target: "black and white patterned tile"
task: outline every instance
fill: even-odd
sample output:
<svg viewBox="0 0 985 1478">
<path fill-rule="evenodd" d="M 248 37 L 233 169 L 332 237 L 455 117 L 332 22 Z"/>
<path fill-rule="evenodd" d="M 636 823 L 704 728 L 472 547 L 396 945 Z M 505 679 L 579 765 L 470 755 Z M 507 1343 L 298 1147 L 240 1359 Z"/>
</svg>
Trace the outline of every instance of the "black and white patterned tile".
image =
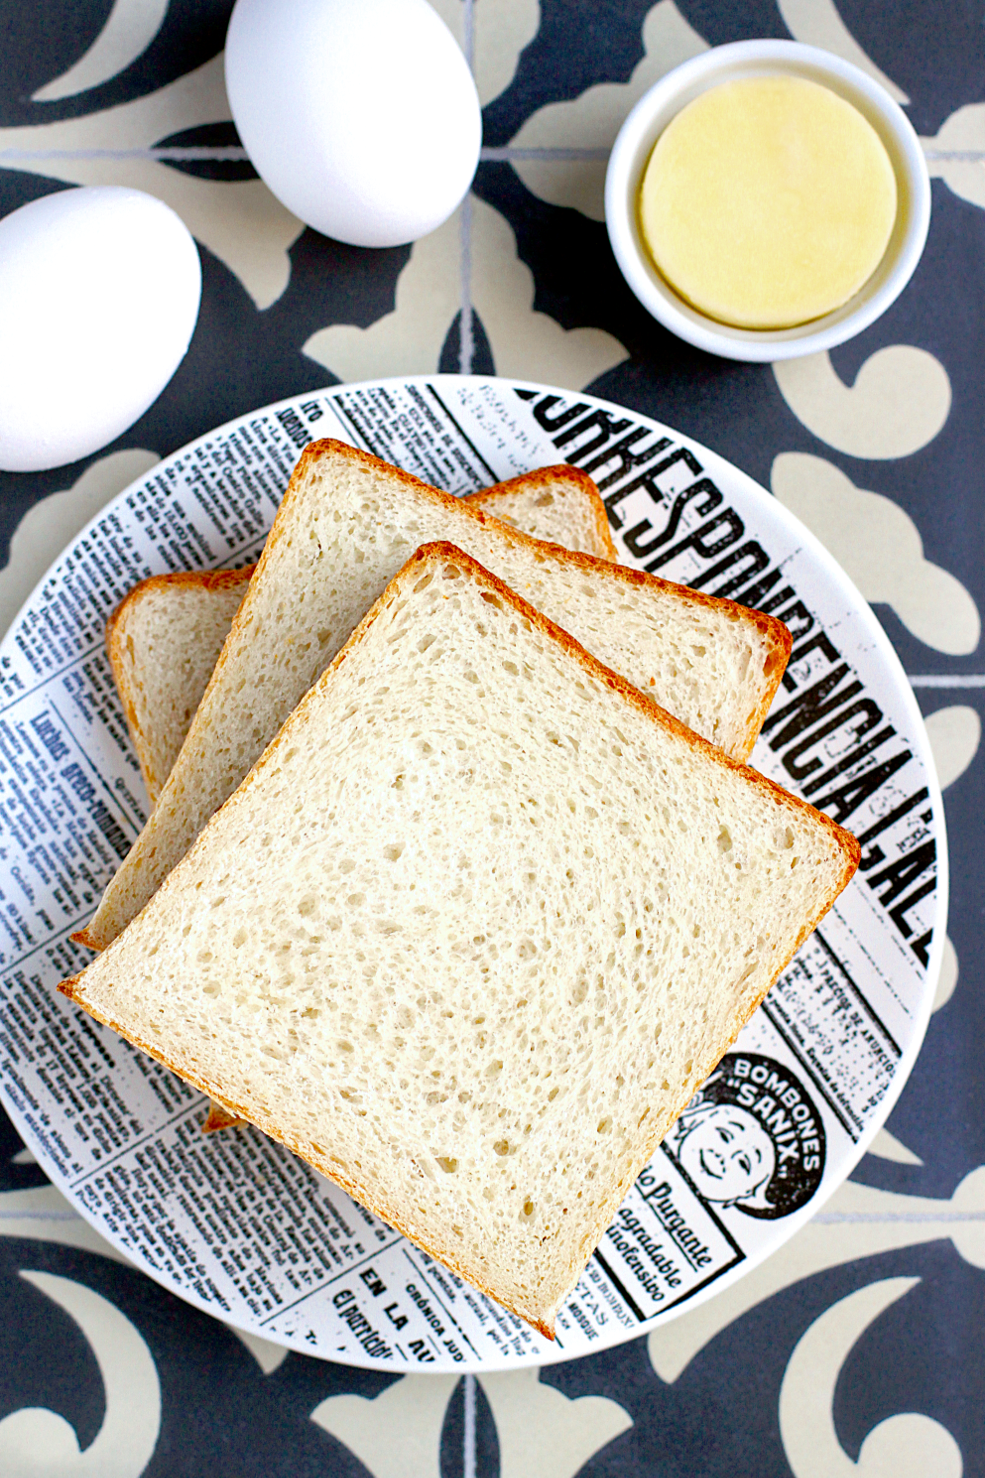
<svg viewBox="0 0 985 1478">
<path fill-rule="evenodd" d="M 985 321 L 985 32 L 973 7 L 914 0 L 889 9 L 870 0 L 511 0 L 433 0 L 472 58 L 485 110 L 485 152 L 470 199 L 447 225 L 412 247 L 360 252 L 307 231 L 267 193 L 239 149 L 222 86 L 221 53 L 230 0 L 5 0 L 0 6 L 0 212 L 76 183 L 126 183 L 160 196 L 182 215 L 199 241 L 205 276 L 201 317 L 187 359 L 156 404 L 110 448 L 70 469 L 0 478 L 0 624 L 4 626 L 47 564 L 100 505 L 159 457 L 236 413 L 320 384 L 405 371 L 472 368 L 588 389 L 656 416 L 714 447 L 769 488 L 827 543 L 874 606 L 911 676 L 930 728 L 945 792 L 951 856 L 951 947 L 925 1047 L 889 1124 L 851 1179 L 792 1243 L 733 1288 L 641 1341 L 571 1365 L 476 1379 L 380 1376 L 306 1359 L 236 1335 L 148 1283 L 73 1215 L 8 1129 L 0 1139 L 0 1470 L 11 1475 L 366 1475 L 376 1478 L 641 1478 L 645 1475 L 944 1478 L 985 1473 L 981 1336 L 985 1297 L 985 1117 L 981 830 L 985 785 L 980 739 L 985 706 L 982 326 Z M 837 51 L 886 81 L 924 139 L 935 187 L 928 251 L 906 293 L 877 325 L 831 354 L 778 367 L 725 364 L 680 344 L 646 316 L 617 274 L 598 203 L 608 147 L 629 107 L 666 70 L 708 46 L 752 36 L 790 36 Z"/>
</svg>

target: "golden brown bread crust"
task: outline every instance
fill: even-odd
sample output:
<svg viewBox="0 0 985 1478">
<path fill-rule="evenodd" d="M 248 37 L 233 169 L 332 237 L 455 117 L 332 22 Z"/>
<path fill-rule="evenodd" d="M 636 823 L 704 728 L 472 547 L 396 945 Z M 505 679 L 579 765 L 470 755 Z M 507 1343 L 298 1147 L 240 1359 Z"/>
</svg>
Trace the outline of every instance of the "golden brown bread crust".
<svg viewBox="0 0 985 1478">
<path fill-rule="evenodd" d="M 256 565 L 251 565 L 235 571 L 220 570 L 177 572 L 151 577 L 141 582 L 128 593 L 108 618 L 105 629 L 106 647 L 116 686 L 123 705 L 127 726 L 135 747 L 145 785 L 152 795 L 155 788 L 150 742 L 142 726 L 135 706 L 133 689 L 126 666 L 126 620 L 131 610 L 149 593 L 157 589 L 172 587 L 192 587 L 206 591 L 217 591 L 247 585 Z"/>
<path fill-rule="evenodd" d="M 778 619 L 742 606 L 743 611 L 754 618 L 758 628 L 771 644 L 771 651 L 763 670 L 770 680 L 759 704 L 749 715 L 743 761 L 748 760 L 758 738 L 786 668 L 792 648 L 792 636 L 785 624 Z M 768 627 L 761 623 L 771 623 Z"/>
<path fill-rule="evenodd" d="M 782 677 L 792 646 L 792 638 L 788 628 L 775 617 L 609 560 L 565 549 L 558 545 L 535 539 L 504 523 L 482 509 L 471 505 L 470 501 L 432 487 L 416 477 L 348 444 L 330 438 L 308 443 L 296 465 L 258 564 L 258 572 L 264 569 L 269 551 L 281 536 L 285 520 L 281 516 L 295 497 L 311 462 L 324 455 L 341 455 L 368 468 L 383 466 L 406 486 L 426 495 L 434 502 L 447 508 L 459 507 L 479 523 L 492 526 L 516 544 L 541 546 L 587 573 L 601 573 L 634 588 L 648 588 L 670 591 L 700 607 L 726 613 L 734 621 L 751 622 L 764 638 L 771 649 L 767 666 L 770 685 L 757 709 L 749 715 L 743 759 L 750 754 Z M 237 624 L 249 607 L 251 594 L 249 589 L 235 620 Z M 211 684 L 223 664 L 224 652 L 217 663 Z"/>
<path fill-rule="evenodd" d="M 150 742 L 140 722 L 133 696 L 133 687 L 125 662 L 126 619 L 132 609 L 149 593 L 162 588 L 189 587 L 205 591 L 220 591 L 247 585 L 257 565 L 252 564 L 237 570 L 184 571 L 154 576 L 139 582 L 123 599 L 106 622 L 105 639 L 111 668 L 124 709 L 127 725 L 136 750 L 145 785 L 152 797 L 167 777 L 161 776 L 159 785 L 152 771 Z M 605 509 L 593 479 L 579 469 L 560 464 L 536 470 L 466 495 L 466 499 L 487 501 L 511 496 L 541 484 L 547 487 L 561 478 L 579 485 L 591 508 L 595 522 L 595 531 L 602 557 L 614 561 L 618 557 L 611 538 Z"/>
<path fill-rule="evenodd" d="M 805 926 L 787 957 L 778 965 L 764 990 L 747 1010 L 737 1011 L 711 1063 L 701 1063 L 701 1081 L 712 1071 L 805 938 L 815 928 L 854 874 L 861 854 L 857 840 L 820 811 L 731 758 L 692 731 L 591 655 L 572 637 L 452 543 L 440 542 L 421 547 L 408 561 L 366 615 L 316 684 L 306 695 L 226 805 L 240 805 L 281 744 L 291 744 L 294 729 L 303 722 L 306 708 L 365 635 L 380 612 L 396 598 L 403 583 L 416 580 L 426 565 L 451 564 L 466 569 L 474 579 L 515 609 L 518 616 L 553 639 L 594 678 L 619 694 L 656 725 L 670 731 L 715 764 L 742 774 L 778 805 L 800 809 L 812 816 L 832 837 L 845 860 L 841 880 L 825 900 L 814 919 Z M 320 1149 L 285 1133 L 263 1108 L 233 1102 L 218 1083 L 209 1081 L 123 1029 L 120 1024 L 89 1006 L 84 997 L 84 972 L 58 986 L 62 993 L 227 1108 L 294 1151 L 397 1230 L 424 1246 L 403 1222 L 400 1210 L 358 1183 Z M 664 1135 L 690 1099 L 699 1081 L 696 1073 L 685 1085 L 675 1110 L 655 1123 L 642 1155 L 630 1166 L 632 1182 L 652 1157 Z M 425 1245 L 425 1249 L 474 1286 L 474 1271 L 464 1269 L 454 1258 Z M 552 1340 L 554 1330 L 532 1312 L 508 1304 L 504 1305 Z M 592 1231 L 594 1247 L 605 1231 L 607 1211 Z M 208 826 L 176 870 L 189 863 L 208 832 Z M 173 885 L 174 872 L 161 884 L 162 895 Z"/>
<path fill-rule="evenodd" d="M 361 1195 L 356 1183 L 340 1171 L 337 1164 L 308 1144 L 276 1131 L 272 1121 L 254 1109 L 248 1112 L 219 1093 L 217 1088 L 198 1074 L 180 1069 L 162 1052 L 137 1036 L 128 1034 L 114 1021 L 86 1003 L 80 992 L 79 982 L 83 976 L 77 975 L 58 984 L 58 991 L 98 1021 L 116 1031 L 138 1048 L 214 1100 L 221 1103 L 237 1120 L 250 1123 L 297 1154 L 354 1198 L 372 1209 L 368 1197 Z M 502 1303 L 489 1289 L 476 1282 L 469 1272 L 452 1258 L 442 1255 L 439 1260 L 467 1283 L 495 1301 Z M 532 1325 L 547 1338 L 554 1341 L 554 1328 L 508 1304 L 502 1305 Z M 416 1241 L 401 1223 L 398 1215 L 389 1215 L 374 1210 L 388 1225 L 412 1241 Z"/>
<path fill-rule="evenodd" d="M 131 605 L 140 597 L 152 590 L 172 586 L 192 586 L 207 590 L 225 589 L 249 582 L 256 565 L 252 564 L 236 570 L 212 570 L 174 572 L 150 577 L 140 582 L 129 591 L 107 620 L 105 631 L 105 636 L 108 648 L 114 639 L 115 630 Z"/>
<path fill-rule="evenodd" d="M 604 557 L 577 554 L 554 543 L 547 546 L 578 562 L 589 561 L 588 568 L 618 569 L 629 584 L 639 586 L 651 581 L 653 586 L 683 592 L 697 605 L 734 611 L 735 618 L 753 622 L 771 649 L 766 668 L 771 682 L 757 707 L 748 715 L 743 759 L 750 755 L 784 672 L 793 641 L 787 628 L 776 618 L 618 564 L 617 552 L 612 541 L 605 509 L 594 482 L 586 473 L 564 463 L 530 472 L 460 498 L 434 489 L 411 475 L 394 468 L 405 482 L 430 493 L 447 505 L 508 497 L 541 481 L 546 486 L 562 478 L 579 483 L 593 508 L 600 546 L 606 550 Z M 150 746 L 135 709 L 124 662 L 123 630 L 128 609 L 150 590 L 168 586 L 194 586 L 206 590 L 224 589 L 248 583 L 257 565 L 234 571 L 182 572 L 152 577 L 132 589 L 107 621 L 106 632 L 108 655 L 146 784 L 151 773 Z M 335 440 L 322 440 L 306 447 L 293 473 L 281 507 L 287 503 L 301 472 L 314 457 L 328 450 L 346 452 L 367 465 L 380 465 L 379 459 Z M 494 520 L 496 526 L 531 542 L 540 543 L 499 520 Z M 469 507 L 470 513 L 484 523 L 490 515 L 478 507 Z M 82 932 L 75 938 L 93 948 L 101 947 Z M 216 670 L 223 663 L 221 653 Z"/>
<path fill-rule="evenodd" d="M 767 673 L 771 681 L 759 705 L 749 715 L 746 732 L 746 746 L 743 758 L 747 759 L 755 744 L 785 670 L 792 646 L 792 637 L 787 627 L 776 618 L 723 598 L 711 596 L 654 576 L 646 576 L 658 585 L 688 590 L 688 595 L 699 604 L 707 603 L 719 607 L 731 607 L 741 612 L 744 619 L 750 619 L 773 649 L 767 663 Z M 580 469 L 566 464 L 558 464 L 499 484 L 468 496 L 483 499 L 484 503 L 515 491 L 515 484 L 527 486 L 538 480 L 548 484 L 562 477 L 580 483 L 585 494 L 590 500 L 596 522 L 596 532 L 603 553 L 599 557 L 611 563 L 619 563 L 618 552 L 612 539 L 605 506 L 592 478 Z"/>
<path fill-rule="evenodd" d="M 776 618 L 632 568 L 529 537 L 464 499 L 432 487 L 420 479 L 346 443 L 331 438 L 309 443 L 304 449 L 294 469 L 255 570 L 259 581 L 288 520 L 283 516 L 297 496 L 309 464 L 324 455 L 339 455 L 368 469 L 384 466 L 391 477 L 440 506 L 458 509 L 483 526 L 490 526 L 512 543 L 542 549 L 589 574 L 602 574 L 637 589 L 648 586 L 674 592 L 699 606 L 726 612 L 734 621 L 752 621 L 771 647 L 770 683 L 759 706 L 749 717 L 742 760 L 749 756 L 783 674 L 793 642 L 788 628 Z M 249 620 L 255 582 L 251 580 L 203 696 L 203 703 L 225 666 L 227 647 L 240 622 Z M 70 936 L 76 941 L 99 952 L 108 942 L 91 934 L 88 927 Z M 335 660 L 339 660 L 362 626 L 357 627 Z M 650 700 L 633 688 L 641 702 L 650 704 Z M 375 605 L 364 621 L 374 613 Z"/>
<path fill-rule="evenodd" d="M 204 591 L 220 591 L 247 585 L 256 566 L 252 565 L 236 571 L 219 570 L 171 573 L 146 579 L 127 595 L 107 621 L 106 640 L 109 658 L 145 782 L 151 795 L 159 787 L 152 772 L 152 747 L 140 721 L 125 660 L 126 618 L 133 606 L 149 592 L 164 587 L 195 587 Z M 593 512 L 601 559 L 610 564 L 617 561 L 617 553 L 611 537 L 607 515 L 594 481 L 580 469 L 562 463 L 530 472 L 467 495 L 467 500 L 482 500 L 484 505 L 542 484 L 545 488 L 562 479 L 579 485 Z M 774 681 L 759 705 L 749 716 L 745 757 L 751 751 L 779 683 L 791 648 L 788 630 L 770 618 L 760 618 L 768 623 L 767 638 L 772 637 L 776 657 Z M 214 1102 L 202 1127 L 206 1134 L 233 1126 L 238 1119 Z M 103 945 L 84 928 L 72 934 L 73 941 L 98 951 Z M 655 583 L 666 586 L 672 583 L 657 579 Z M 559 545 L 565 555 L 572 553 Z M 712 598 L 702 597 L 699 603 Z"/>
<path fill-rule="evenodd" d="M 416 562 L 442 559 L 466 566 L 476 579 L 513 605 L 518 613 L 555 640 L 572 656 L 578 659 L 590 674 L 618 692 L 635 707 L 698 750 L 702 750 L 718 764 L 744 775 L 766 791 L 776 804 L 790 804 L 817 819 L 853 861 L 838 892 L 842 891 L 856 870 L 860 859 L 860 847 L 855 837 L 826 815 L 757 771 L 736 760 L 692 730 L 621 675 L 606 667 L 573 637 L 478 562 L 449 541 L 438 541 L 422 546 L 408 560 L 357 627 L 323 674 L 287 721 L 274 743 L 280 742 L 321 683 L 342 662 L 392 596 L 393 587 L 411 573 Z M 262 768 L 272 743 L 239 788 L 241 792 Z M 656 578 L 619 566 L 621 572 L 647 580 Z M 590 560 L 592 564 L 604 563 L 590 556 L 570 555 L 571 558 Z M 789 630 L 780 624 L 789 641 Z"/>
<path fill-rule="evenodd" d="M 486 503 L 493 499 L 511 495 L 541 483 L 547 486 L 559 480 L 578 483 L 589 500 L 595 523 L 595 531 L 601 553 L 599 557 L 615 563 L 618 559 L 618 553 L 612 540 L 607 513 L 596 485 L 591 477 L 580 469 L 567 464 L 558 464 L 536 470 L 467 495 L 467 499 L 480 499 Z"/>
<path fill-rule="evenodd" d="M 208 1134 L 234 1127 L 242 1121 L 239 1115 L 232 1113 L 222 1104 L 214 1100 L 210 1102 L 208 1114 L 201 1126 L 202 1133 Z"/>
</svg>

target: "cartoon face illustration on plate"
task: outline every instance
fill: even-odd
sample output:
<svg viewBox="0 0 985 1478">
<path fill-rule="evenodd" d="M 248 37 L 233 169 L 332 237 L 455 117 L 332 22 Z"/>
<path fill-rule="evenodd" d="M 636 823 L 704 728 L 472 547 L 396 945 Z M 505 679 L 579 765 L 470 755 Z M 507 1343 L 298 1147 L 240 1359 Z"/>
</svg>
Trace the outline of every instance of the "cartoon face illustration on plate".
<svg viewBox="0 0 985 1478">
<path fill-rule="evenodd" d="M 708 1103 L 696 1107 L 690 1116 L 688 1130 L 679 1144 L 678 1157 L 684 1170 L 706 1200 L 730 1204 L 754 1198 L 757 1192 L 769 1182 L 775 1169 L 776 1155 L 770 1136 L 748 1110 L 732 1105 Z"/>
<path fill-rule="evenodd" d="M 724 1057 L 715 1072 L 692 1099 L 668 1135 L 665 1146 L 705 1202 L 734 1207 L 751 1216 L 772 1219 L 790 1214 L 808 1202 L 821 1181 L 825 1156 L 825 1135 L 820 1115 L 796 1076 L 775 1059 L 752 1053 L 733 1053 Z"/>
</svg>

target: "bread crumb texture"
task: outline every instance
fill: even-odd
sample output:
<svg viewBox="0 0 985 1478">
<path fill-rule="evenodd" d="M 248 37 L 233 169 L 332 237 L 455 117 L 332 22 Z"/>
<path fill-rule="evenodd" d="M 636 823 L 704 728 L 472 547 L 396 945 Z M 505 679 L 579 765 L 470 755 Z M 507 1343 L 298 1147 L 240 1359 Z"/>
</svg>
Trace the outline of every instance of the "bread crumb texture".
<svg viewBox="0 0 985 1478">
<path fill-rule="evenodd" d="M 107 648 L 149 797 L 155 804 L 178 754 L 206 688 L 253 571 L 253 565 L 238 571 L 199 571 L 153 577 L 137 584 L 117 609 L 107 626 Z M 616 559 L 603 503 L 591 478 L 573 467 L 550 466 L 466 495 L 469 502 L 535 538 L 605 559 Z"/>
<path fill-rule="evenodd" d="M 108 652 L 149 797 L 155 802 L 172 768 L 240 604 L 253 567 L 217 578 L 215 572 L 151 578 L 132 590 L 113 616 L 106 635 Z"/>
<path fill-rule="evenodd" d="M 85 941 L 102 948 L 133 918 L 188 849 L 209 818 L 234 790 L 406 560 L 429 541 L 450 540 L 571 634 L 588 650 L 708 740 L 741 760 L 750 752 L 789 652 L 789 632 L 769 618 L 610 563 L 529 539 L 489 515 L 341 442 L 325 441 L 309 445 L 298 464 L 258 566 L 173 770 L 146 827 L 107 889 Z"/>
<path fill-rule="evenodd" d="M 642 1166 L 799 943 L 852 873 L 851 839 L 815 812 L 685 733 L 447 544 L 417 554 L 136 923 L 75 982 L 73 998 L 296 1150 L 415 1241 L 545 1332 Z M 299 573 L 294 599 L 310 598 L 303 571 L 315 530 L 292 531 Z M 377 540 L 402 545 L 407 533 L 377 506 Z M 340 511 L 339 534 L 354 561 L 366 547 Z M 336 625 L 369 596 L 370 584 L 351 602 L 340 579 Z M 254 619 L 287 619 L 288 590 Z"/>
<path fill-rule="evenodd" d="M 556 543 L 567 549 L 614 561 L 618 556 L 610 534 L 607 514 L 596 485 L 589 475 L 565 464 L 535 470 L 489 488 L 466 495 L 466 501 L 492 514 L 501 521 L 537 539 Z"/>
</svg>

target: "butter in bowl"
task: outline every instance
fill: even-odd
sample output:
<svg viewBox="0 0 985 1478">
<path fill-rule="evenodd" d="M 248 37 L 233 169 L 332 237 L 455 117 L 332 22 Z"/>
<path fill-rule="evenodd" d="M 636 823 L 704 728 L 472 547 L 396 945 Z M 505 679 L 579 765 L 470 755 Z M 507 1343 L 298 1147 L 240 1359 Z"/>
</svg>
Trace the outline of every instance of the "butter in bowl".
<svg viewBox="0 0 985 1478">
<path fill-rule="evenodd" d="M 717 48 L 669 73 L 642 98 L 622 127 L 611 155 L 606 182 L 606 221 L 614 253 L 628 284 L 650 313 L 678 336 L 704 350 L 733 359 L 764 362 L 819 352 L 851 338 L 879 317 L 901 292 L 919 261 L 929 226 L 930 185 L 919 141 L 905 116 L 881 86 L 855 67 L 824 51 L 790 42 L 751 40 Z"/>
</svg>

